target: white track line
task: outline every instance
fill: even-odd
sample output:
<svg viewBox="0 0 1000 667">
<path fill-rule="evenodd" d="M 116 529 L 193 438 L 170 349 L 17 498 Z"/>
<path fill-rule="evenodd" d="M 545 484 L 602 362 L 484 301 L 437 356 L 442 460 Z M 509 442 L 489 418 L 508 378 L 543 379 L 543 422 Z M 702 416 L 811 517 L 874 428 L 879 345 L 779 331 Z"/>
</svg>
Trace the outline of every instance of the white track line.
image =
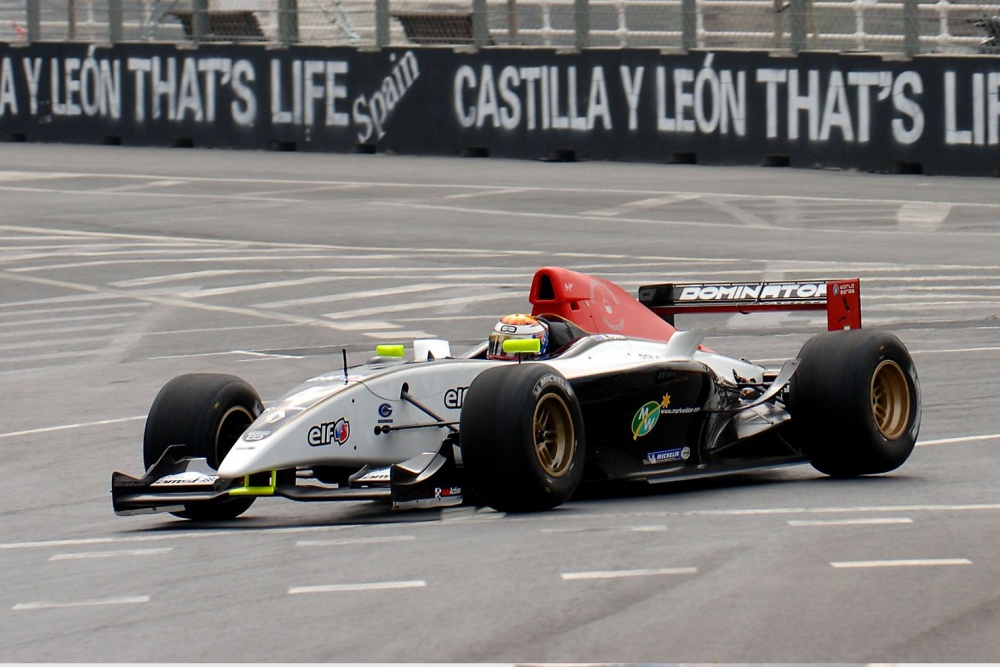
<svg viewBox="0 0 1000 667">
<path fill-rule="evenodd" d="M 411 541 L 417 538 L 413 535 L 401 535 L 399 536 L 390 536 L 340 539 L 320 540 L 301 540 L 296 542 L 296 546 L 303 547 L 355 545 L 379 544 Z"/>
<path fill-rule="evenodd" d="M 86 422 L 49 427 L 38 428 L 6 433 L 0 433 L 0 439 L 54 432 L 73 429 L 106 425 L 139 420 L 147 418 L 144 416 L 136 416 L 123 418 L 102 420 L 91 422 Z"/>
<path fill-rule="evenodd" d="M 289 595 L 299 594 L 341 592 L 384 590 L 389 590 L 426 587 L 426 582 L 422 580 L 413 580 L 409 581 L 393 581 L 347 584 L 338 584 L 292 587 L 287 590 Z"/>
<path fill-rule="evenodd" d="M 692 574 L 697 573 L 697 567 L 676 567 L 672 568 L 641 569 L 631 570 L 600 571 L 582 572 L 575 572 L 561 573 L 561 577 L 564 581 L 577 580 L 588 580 L 622 578 L 649 576 Z"/>
<path fill-rule="evenodd" d="M 150 601 L 151 597 L 147 595 L 145 596 L 119 597 L 112 598 L 98 599 L 59 603 L 60 602 L 43 602 L 21 603 L 17 604 L 12 607 L 13 611 L 66 608 L 77 607 L 85 607 L 130 604 L 142 604 Z"/>
<path fill-rule="evenodd" d="M 1000 434 L 989 434 L 985 435 L 965 436 L 959 437 L 947 438 L 930 440 L 918 441 L 916 446 L 928 446 L 939 445 L 991 440 L 1000 439 Z"/>
<path fill-rule="evenodd" d="M 942 511 L 950 512 L 967 511 L 995 511 L 1000 510 L 1000 504 L 996 503 L 978 504 L 907 505 L 893 506 L 889 505 L 848 507 L 850 506 L 807 508 L 803 507 L 791 508 L 768 508 L 746 509 L 712 510 L 693 510 L 682 513 L 685 516 L 746 516 L 796 514 L 855 513 L 864 513 L 877 512 L 882 513 L 905 512 Z"/>
<path fill-rule="evenodd" d="M 941 566 L 966 565 L 971 565 L 973 561 L 963 558 L 951 558 L 949 559 L 913 559 L 891 560 L 851 561 L 835 562 L 831 562 L 830 565 L 835 568 L 865 568 L 898 567 Z"/>
<path fill-rule="evenodd" d="M 909 518 L 871 518 L 867 519 L 820 520 L 791 520 L 787 521 L 788 525 L 796 527 L 821 526 L 842 526 L 865 525 L 883 525 L 906 524 L 912 524 L 913 520 Z"/>
<path fill-rule="evenodd" d="M 4 550 L 111 544 L 119 544 L 153 542 L 159 542 L 180 539 L 235 537 L 250 535 L 266 535 L 337 531 L 361 527 L 362 524 L 339 524 L 333 525 L 244 529 L 234 531 L 222 529 L 218 530 L 205 530 L 194 532 L 181 532 L 173 533 L 133 535 L 122 537 L 111 537 L 67 539 L 0 544 L 0 551 Z"/>
<path fill-rule="evenodd" d="M 163 548 L 108 551 L 67 553 L 55 554 L 49 558 L 50 561 L 84 559 L 93 559 L 123 557 L 137 557 L 159 555 L 165 554 L 172 551 L 172 547 L 167 547 Z"/>
</svg>

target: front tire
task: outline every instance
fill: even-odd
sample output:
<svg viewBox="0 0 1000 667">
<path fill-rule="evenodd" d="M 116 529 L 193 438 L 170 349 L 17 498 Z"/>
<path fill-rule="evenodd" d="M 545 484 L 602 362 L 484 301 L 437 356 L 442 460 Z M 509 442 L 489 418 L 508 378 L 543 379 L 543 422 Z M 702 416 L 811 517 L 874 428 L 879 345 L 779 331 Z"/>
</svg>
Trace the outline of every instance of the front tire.
<svg viewBox="0 0 1000 667">
<path fill-rule="evenodd" d="M 896 336 L 879 330 L 848 330 L 821 334 L 807 341 L 799 353 L 799 364 L 790 386 L 790 411 L 797 438 L 816 469 L 831 476 L 844 477 L 888 472 L 901 466 L 910 455 L 915 445 L 921 418 L 920 390 L 916 369 L 908 350 Z"/>
<path fill-rule="evenodd" d="M 216 374 L 198 373 L 179 376 L 167 383 L 155 398 L 146 421 L 143 443 L 144 464 L 147 470 L 155 463 L 170 445 L 185 444 L 185 456 L 205 458 L 211 468 L 217 470 L 221 462 L 242 434 L 263 410 L 260 398 L 250 385 L 236 376 Z M 188 503 L 183 511 L 171 513 L 181 518 L 203 521 L 232 519 L 244 513 L 253 503 L 254 497 L 242 497 L 202 503 Z"/>
<path fill-rule="evenodd" d="M 583 478 L 584 432 L 582 414 L 575 394 L 567 381 L 559 372 L 543 364 L 527 363 L 492 368 L 478 375 L 465 394 L 460 420 L 460 437 L 463 464 L 473 490 L 486 504 L 500 511 L 511 512 L 541 511 L 556 507 L 570 498 Z"/>
</svg>

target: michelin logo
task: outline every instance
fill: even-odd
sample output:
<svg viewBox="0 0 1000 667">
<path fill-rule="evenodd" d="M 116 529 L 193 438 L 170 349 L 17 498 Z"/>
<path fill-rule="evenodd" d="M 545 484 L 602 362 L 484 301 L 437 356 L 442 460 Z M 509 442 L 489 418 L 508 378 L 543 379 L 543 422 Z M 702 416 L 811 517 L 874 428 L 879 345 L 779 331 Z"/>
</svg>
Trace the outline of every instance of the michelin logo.
<svg viewBox="0 0 1000 667">
<path fill-rule="evenodd" d="M 689 447 L 684 447 L 675 449 L 648 453 L 645 464 L 657 464 L 667 462 L 683 460 L 689 460 L 691 452 Z"/>
</svg>

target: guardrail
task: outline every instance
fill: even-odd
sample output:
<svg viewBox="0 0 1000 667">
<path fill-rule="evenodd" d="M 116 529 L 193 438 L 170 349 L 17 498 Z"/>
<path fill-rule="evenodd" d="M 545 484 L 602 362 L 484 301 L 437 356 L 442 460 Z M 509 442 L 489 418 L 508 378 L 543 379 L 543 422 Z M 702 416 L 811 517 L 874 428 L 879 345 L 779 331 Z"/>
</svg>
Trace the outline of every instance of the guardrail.
<svg viewBox="0 0 1000 667">
<path fill-rule="evenodd" d="M 64 41 L 103 42 L 261 42 L 282 45 L 298 44 L 371 46 L 411 45 L 526 46 L 580 49 L 590 47 L 648 47 L 686 51 L 697 48 L 749 48 L 796 52 L 807 50 L 894 52 L 910 56 L 925 53 L 996 53 L 998 49 L 1000 5 L 946 0 L 559 0 L 465 0 L 439 2 L 435 0 L 58 0 L 0 0 L 0 42 Z"/>
</svg>

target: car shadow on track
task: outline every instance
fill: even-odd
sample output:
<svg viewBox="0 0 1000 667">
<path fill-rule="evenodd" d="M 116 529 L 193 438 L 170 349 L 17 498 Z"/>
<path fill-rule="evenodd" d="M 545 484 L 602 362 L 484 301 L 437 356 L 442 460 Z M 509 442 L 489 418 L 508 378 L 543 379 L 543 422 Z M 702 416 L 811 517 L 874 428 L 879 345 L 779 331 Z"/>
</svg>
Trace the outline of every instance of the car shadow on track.
<svg viewBox="0 0 1000 667">
<path fill-rule="evenodd" d="M 895 485 L 912 483 L 915 478 L 898 473 L 842 479 L 827 477 L 806 466 L 729 474 L 708 478 L 672 481 L 658 484 L 635 481 L 591 482 L 581 485 L 571 500 L 549 513 L 573 512 L 606 502 L 625 503 L 650 498 L 711 500 L 718 507 L 719 492 L 746 490 L 779 489 L 784 486 L 803 485 L 803 498 L 815 499 L 816 488 L 835 490 L 838 497 L 850 498 L 856 492 L 872 485 Z M 323 503 L 323 510 L 317 512 L 315 503 L 309 510 L 294 502 L 255 505 L 247 514 L 233 520 L 199 522 L 176 519 L 165 514 L 157 524 L 130 531 L 136 534 L 211 531 L 242 532 L 246 531 L 302 529 L 359 525 L 431 523 L 450 521 L 475 521 L 502 520 L 508 515 L 469 501 L 460 506 L 399 511 L 390 509 L 387 503 L 367 502 Z M 759 495 L 749 494 L 746 499 L 759 499 Z M 668 512 L 672 507 L 666 503 L 662 508 Z"/>
</svg>

